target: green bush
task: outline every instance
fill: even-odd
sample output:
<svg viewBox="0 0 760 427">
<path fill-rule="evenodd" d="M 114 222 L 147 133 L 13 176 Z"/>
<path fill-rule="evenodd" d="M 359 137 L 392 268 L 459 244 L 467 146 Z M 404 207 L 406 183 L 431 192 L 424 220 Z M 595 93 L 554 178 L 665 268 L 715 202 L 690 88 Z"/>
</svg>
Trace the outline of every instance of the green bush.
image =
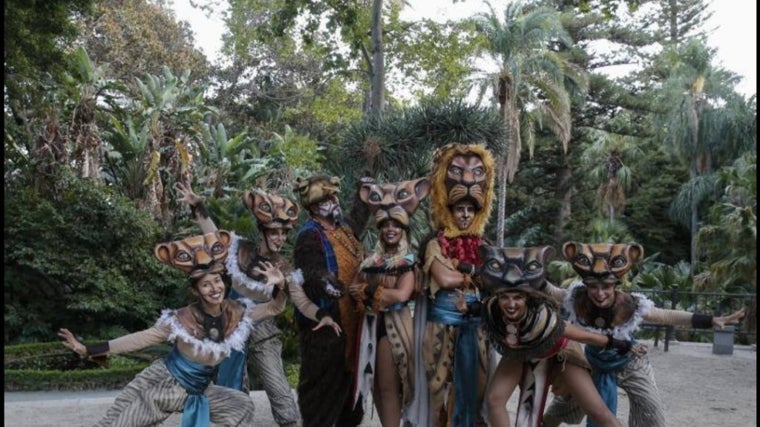
<svg viewBox="0 0 760 427">
<path fill-rule="evenodd" d="M 108 356 L 103 363 L 87 358 L 81 358 L 58 342 L 44 342 L 4 346 L 4 365 L 5 391 L 71 390 L 112 389 L 122 388 L 154 360 L 167 353 L 168 346 L 152 346 L 138 352 Z M 86 342 L 87 345 L 95 342 Z"/>
</svg>

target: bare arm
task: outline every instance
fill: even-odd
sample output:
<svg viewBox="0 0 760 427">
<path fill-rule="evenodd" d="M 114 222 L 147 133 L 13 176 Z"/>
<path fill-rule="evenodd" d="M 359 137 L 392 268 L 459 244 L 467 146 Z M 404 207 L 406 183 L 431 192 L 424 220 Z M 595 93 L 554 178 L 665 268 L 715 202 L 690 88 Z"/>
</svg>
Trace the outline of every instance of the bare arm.
<svg viewBox="0 0 760 427">
<path fill-rule="evenodd" d="M 436 259 L 432 263 L 430 267 L 430 273 L 433 278 L 439 285 L 442 289 L 453 289 L 465 287 L 466 280 L 464 274 L 444 264 L 440 260 Z"/>
<path fill-rule="evenodd" d="M 648 322 L 670 325 L 691 327 L 697 329 L 707 329 L 712 327 L 722 329 L 727 325 L 736 324 L 745 315 L 745 307 L 727 316 L 721 316 L 717 317 L 709 315 L 697 314 L 685 311 L 656 308 L 652 308 L 643 318 Z"/>
<path fill-rule="evenodd" d="M 177 201 L 186 203 L 190 207 L 196 223 L 199 225 L 203 233 L 209 233 L 219 230 L 215 224 L 211 219 L 209 213 L 204 204 L 204 198 L 194 193 L 190 187 L 185 185 L 181 182 L 177 182 L 174 188 L 182 197 Z"/>
</svg>

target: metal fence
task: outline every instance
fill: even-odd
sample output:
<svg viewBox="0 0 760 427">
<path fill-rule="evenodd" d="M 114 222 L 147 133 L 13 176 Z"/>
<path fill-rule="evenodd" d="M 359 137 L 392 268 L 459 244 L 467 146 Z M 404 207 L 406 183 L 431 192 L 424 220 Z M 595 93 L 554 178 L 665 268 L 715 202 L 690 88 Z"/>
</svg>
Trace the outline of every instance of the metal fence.
<svg viewBox="0 0 760 427">
<path fill-rule="evenodd" d="M 715 316 L 728 315 L 744 307 L 746 311 L 745 317 L 734 327 L 736 341 L 740 344 L 756 344 L 756 311 L 757 305 L 756 294 L 750 293 L 694 292 L 680 291 L 677 286 L 673 286 L 669 289 L 659 290 L 630 290 L 630 292 L 641 293 L 653 301 L 658 308 L 681 310 L 703 314 L 711 314 Z M 668 351 L 669 343 L 679 334 L 679 339 L 687 341 L 712 342 L 714 332 L 713 328 L 705 329 L 699 329 L 676 327 L 669 325 L 663 325 L 644 323 L 641 330 L 636 335 L 640 338 L 653 338 L 656 347 L 660 340 L 664 340 L 664 351 Z"/>
</svg>

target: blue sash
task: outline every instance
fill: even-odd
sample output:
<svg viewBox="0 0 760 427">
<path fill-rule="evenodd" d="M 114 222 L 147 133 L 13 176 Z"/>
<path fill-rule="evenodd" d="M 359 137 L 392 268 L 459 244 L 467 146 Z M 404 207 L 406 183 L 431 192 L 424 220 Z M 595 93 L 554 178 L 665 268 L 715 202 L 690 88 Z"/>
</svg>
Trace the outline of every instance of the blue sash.
<svg viewBox="0 0 760 427">
<path fill-rule="evenodd" d="M 587 344 L 585 347 L 585 354 L 589 363 L 593 368 L 592 379 L 602 399 L 613 414 L 616 414 L 617 408 L 617 380 L 616 373 L 628 364 L 632 359 L 632 355 L 630 352 L 625 355 L 621 355 L 614 349 L 607 350 L 603 348 Z M 597 427 L 590 418 L 587 421 L 587 427 Z M 632 344 L 636 344 L 635 339 Z"/>
<path fill-rule="evenodd" d="M 310 218 L 302 227 L 299 231 L 299 234 L 306 231 L 315 231 L 319 234 L 326 263 L 326 267 L 329 273 L 337 274 L 338 270 L 338 266 L 334 251 L 331 244 L 322 228 L 317 222 Z M 312 302 L 322 309 L 328 309 L 333 305 L 333 300 L 326 298 L 320 298 Z M 311 321 L 298 310 L 295 310 L 296 318 L 300 325 L 305 325 Z"/>
<path fill-rule="evenodd" d="M 181 427 L 210 427 L 210 408 L 208 400 L 204 393 L 211 381 L 215 370 L 214 366 L 200 364 L 184 357 L 175 346 L 171 352 L 164 358 L 164 362 L 167 368 L 170 373 L 188 393 L 188 397 L 185 403 Z"/>
<path fill-rule="evenodd" d="M 432 322 L 458 326 L 459 330 L 454 345 L 454 409 L 452 421 L 452 425 L 459 426 L 470 426 L 475 425 L 479 413 L 478 400 L 478 376 L 474 374 L 478 370 L 479 356 L 477 337 L 477 330 L 483 319 L 479 316 L 466 317 L 455 307 L 455 291 L 439 290 L 434 298 L 428 306 L 427 320 Z M 466 302 L 473 302 L 477 300 L 477 295 L 468 292 L 465 296 Z"/>
<path fill-rule="evenodd" d="M 243 391 L 243 385 L 244 371 L 247 367 L 247 354 L 244 352 L 232 350 L 228 358 L 224 359 L 219 365 L 217 374 L 216 383 L 218 385 Z M 229 290 L 228 298 L 232 300 L 238 300 L 242 296 L 234 289 Z"/>
</svg>

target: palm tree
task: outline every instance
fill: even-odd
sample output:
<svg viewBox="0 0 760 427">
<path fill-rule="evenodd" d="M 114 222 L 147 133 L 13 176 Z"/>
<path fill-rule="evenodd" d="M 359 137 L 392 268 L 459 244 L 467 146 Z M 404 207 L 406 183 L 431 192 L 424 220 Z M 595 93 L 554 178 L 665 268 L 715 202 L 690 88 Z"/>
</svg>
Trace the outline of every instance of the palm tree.
<svg viewBox="0 0 760 427">
<path fill-rule="evenodd" d="M 666 50 L 665 55 L 675 59 L 671 74 L 665 82 L 661 105 L 671 106 L 667 112 L 666 140 L 680 158 L 688 165 L 690 180 L 683 188 L 671 207 L 671 214 L 688 225 L 691 235 L 691 262 L 693 271 L 696 265 L 698 251 L 696 235 L 699 227 L 699 204 L 714 195 L 712 172 L 721 165 L 715 165 L 716 160 L 733 159 L 744 143 L 735 143 L 740 136 L 729 135 L 735 118 L 728 107 L 735 96 L 733 89 L 737 82 L 737 76 L 727 71 L 712 65 L 715 50 L 706 46 L 704 40 L 697 38 L 688 39 L 682 46 Z"/>
<path fill-rule="evenodd" d="M 629 136 L 609 133 L 600 131 L 593 131 L 593 142 L 584 150 L 582 158 L 584 169 L 588 170 L 593 181 L 600 183 L 597 192 L 597 199 L 603 212 L 608 216 L 610 222 L 615 221 L 616 216 L 623 212 L 626 204 L 626 194 L 631 190 L 633 173 L 628 164 L 628 158 L 634 159 L 641 158 L 642 153 L 638 145 L 633 142 L 633 138 Z"/>
<path fill-rule="evenodd" d="M 498 197 L 496 245 L 503 246 L 504 237 L 505 207 L 507 184 L 512 182 L 518 167 L 524 138 L 532 156 L 535 139 L 535 131 L 538 126 L 546 126 L 559 140 L 566 152 L 571 135 L 570 96 L 564 82 L 569 80 L 583 89 L 586 85 L 586 75 L 553 50 L 552 46 L 570 46 L 573 42 L 561 23 L 559 13 L 552 9 L 540 7 L 526 9 L 521 2 L 507 4 L 502 21 L 489 3 L 490 13 L 477 14 L 472 20 L 482 40 L 481 53 L 485 53 L 500 64 L 498 71 L 478 78 L 482 95 L 488 86 L 492 87 L 505 123 L 507 138 L 507 150 L 497 153 L 499 190 Z"/>
</svg>

